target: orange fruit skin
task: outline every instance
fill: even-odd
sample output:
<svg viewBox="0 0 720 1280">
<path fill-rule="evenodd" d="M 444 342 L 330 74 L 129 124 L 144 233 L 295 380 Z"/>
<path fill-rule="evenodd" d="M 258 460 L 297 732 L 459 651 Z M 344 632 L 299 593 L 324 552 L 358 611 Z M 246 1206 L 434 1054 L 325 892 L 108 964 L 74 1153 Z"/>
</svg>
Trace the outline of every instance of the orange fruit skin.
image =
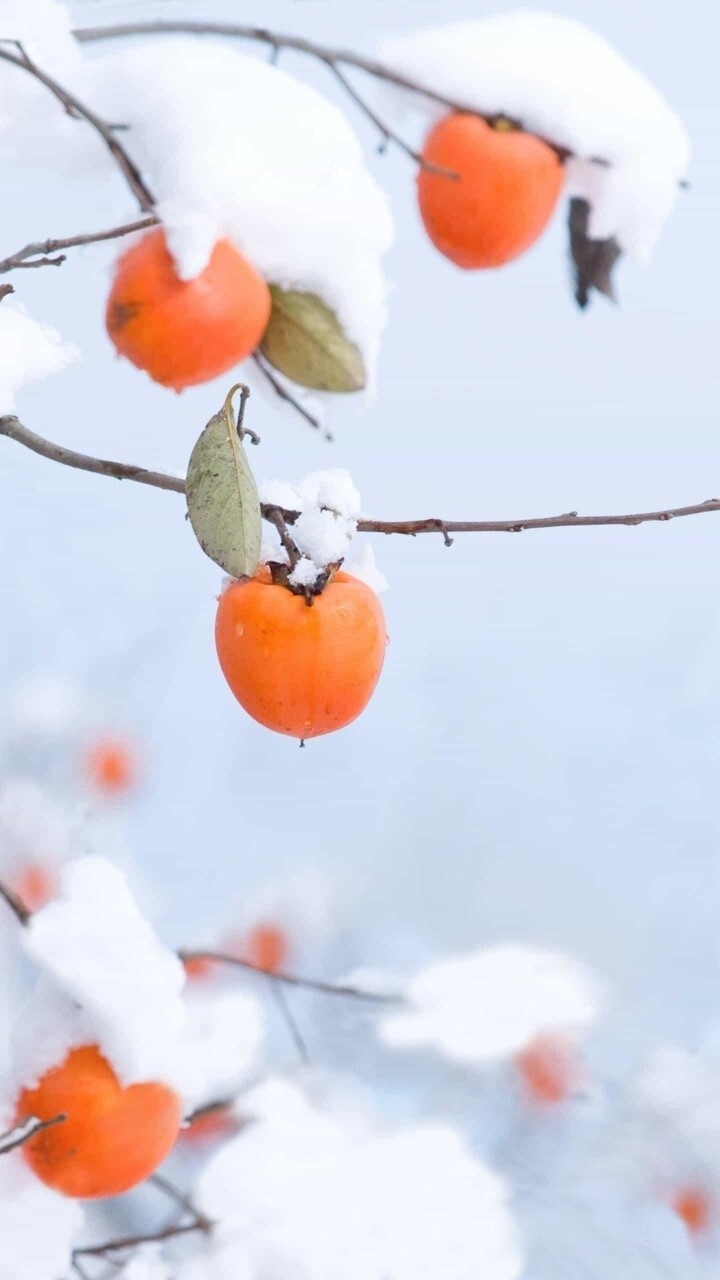
<svg viewBox="0 0 720 1280">
<path fill-rule="evenodd" d="M 505 131 L 494 129 L 481 119 L 472 115 L 454 114 L 443 118 L 429 133 L 422 152 L 424 159 L 459 175 L 458 180 L 420 168 L 417 181 L 420 213 L 427 233 L 438 250 L 462 269 L 494 268 L 503 265 L 525 252 L 543 232 L 553 213 L 564 183 L 564 168 L 557 154 L 543 141 L 519 130 Z"/>
<path fill-rule="evenodd" d="M 282 929 L 277 926 L 260 923 L 252 928 L 248 933 L 244 949 L 244 955 L 252 964 L 265 971 L 271 973 L 281 971 L 286 964 L 289 956 L 289 947 L 286 935 Z"/>
<path fill-rule="evenodd" d="M 226 240 L 217 241 L 207 267 L 193 280 L 181 281 L 177 274 L 161 228 L 144 235 L 120 258 L 106 307 L 106 328 L 118 352 L 160 384 L 178 390 L 218 377 L 248 356 L 260 342 L 270 317 L 271 297 L 267 284 L 252 265 Z"/>
<path fill-rule="evenodd" d="M 102 739 L 93 745 L 86 758 L 86 771 L 91 782 L 101 790 L 110 793 L 118 793 L 128 790 L 136 780 L 136 766 L 132 751 L 126 743 L 118 739 Z"/>
<path fill-rule="evenodd" d="M 572 1042 L 562 1037 L 547 1034 L 538 1036 L 515 1057 L 515 1065 L 527 1097 L 530 1101 L 543 1105 L 557 1104 L 567 1099 L 573 1091 L 581 1083 L 582 1073 L 577 1050 Z"/>
<path fill-rule="evenodd" d="M 36 1087 L 23 1090 L 16 1105 L 17 1121 L 30 1116 L 46 1120 L 65 1113 L 67 1120 L 38 1134 L 22 1146 L 22 1153 L 31 1170 L 45 1184 L 68 1197 L 88 1199 L 121 1194 L 145 1180 L 166 1158 L 177 1139 L 182 1119 L 180 1100 L 172 1090 L 161 1083 L 140 1083 L 123 1089 L 109 1063 L 94 1044 L 72 1050 L 62 1064 L 47 1071 Z"/>
<path fill-rule="evenodd" d="M 37 862 L 29 862 L 19 870 L 12 883 L 12 887 L 26 907 L 33 911 L 39 910 L 49 902 L 57 890 L 57 877 L 50 869 Z"/>
<path fill-rule="evenodd" d="M 707 1195 L 702 1190 L 695 1188 L 687 1188 L 678 1192 L 671 1202 L 671 1207 L 684 1222 L 690 1234 L 700 1234 L 707 1230 L 710 1224 L 711 1212 Z"/>
<path fill-rule="evenodd" d="M 342 728 L 354 720 L 365 708 L 376 686 L 383 663 L 387 640 L 383 613 L 377 596 L 367 585 L 349 575 L 338 573 L 309 608 L 303 597 L 271 582 L 268 574 L 261 572 L 252 580 L 232 584 L 220 598 L 216 621 L 216 647 L 222 671 L 235 697 L 253 718 L 271 730 L 301 739 L 309 739 Z"/>
</svg>

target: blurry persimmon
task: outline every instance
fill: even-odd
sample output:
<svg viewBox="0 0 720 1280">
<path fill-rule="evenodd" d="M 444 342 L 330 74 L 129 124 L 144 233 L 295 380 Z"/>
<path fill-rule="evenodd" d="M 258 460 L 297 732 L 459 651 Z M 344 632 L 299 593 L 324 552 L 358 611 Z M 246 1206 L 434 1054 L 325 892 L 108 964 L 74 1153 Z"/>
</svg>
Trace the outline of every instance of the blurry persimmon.
<svg viewBox="0 0 720 1280">
<path fill-rule="evenodd" d="M 179 278 L 162 229 L 156 229 L 143 236 L 119 259 L 106 310 L 107 331 L 117 350 L 157 382 L 177 390 L 218 377 L 249 356 L 261 340 L 271 314 L 270 288 L 256 270 L 226 239 L 216 242 L 209 263 L 199 275 L 187 281 Z"/>
<path fill-rule="evenodd" d="M 54 870 L 37 861 L 30 861 L 19 867 L 11 882 L 11 887 L 26 907 L 34 912 L 41 909 L 54 895 L 57 889 L 57 877 Z"/>
<path fill-rule="evenodd" d="M 528 1099 L 539 1104 L 554 1104 L 566 1100 L 582 1081 L 582 1069 L 577 1049 L 573 1041 L 557 1035 L 541 1034 L 534 1038 L 515 1058 L 515 1066 Z"/>
<path fill-rule="evenodd" d="M 248 931 L 243 948 L 243 957 L 258 968 L 270 973 L 281 971 L 286 966 L 290 950 L 289 941 L 285 932 L 281 927 L 267 923 L 258 923 Z"/>
<path fill-rule="evenodd" d="M 506 129 L 494 128 L 475 115 L 452 114 L 441 119 L 429 133 L 423 149 L 423 160 L 447 172 L 421 168 L 418 174 L 418 194 L 421 217 L 431 241 L 441 253 L 463 269 L 499 267 L 525 252 L 542 233 L 551 218 L 563 186 L 564 168 L 556 152 L 542 140 L 512 127 Z"/>
<path fill-rule="evenodd" d="M 37 1085 L 22 1090 L 16 1104 L 16 1121 L 32 1117 L 47 1121 L 62 1115 L 67 1118 L 32 1137 L 21 1147 L 26 1163 L 42 1182 L 68 1197 L 94 1198 L 118 1195 L 143 1181 L 164 1161 L 177 1139 L 182 1117 L 179 1097 L 168 1087 L 159 1083 L 141 1083 L 122 1088 L 115 1072 L 95 1044 L 73 1049 L 62 1063 L 45 1072 Z"/>
<path fill-rule="evenodd" d="M 671 1206 L 674 1211 L 683 1221 L 691 1234 L 700 1234 L 707 1230 L 710 1224 L 711 1214 L 711 1207 L 709 1197 L 701 1188 L 689 1186 L 679 1190 L 671 1199 Z"/>
<path fill-rule="evenodd" d="M 387 641 L 383 613 L 378 597 L 364 582 L 339 572 L 308 607 L 304 598 L 273 582 L 264 568 L 252 580 L 233 583 L 220 598 L 216 621 L 216 645 L 221 668 L 234 695 L 249 714 L 269 729 L 304 740 L 339 729 L 353 721 L 367 705 L 379 678 Z"/>
<path fill-rule="evenodd" d="M 137 780 L 137 761 L 131 745 L 123 739 L 112 737 L 98 739 L 88 750 L 85 760 L 85 770 L 88 778 L 95 787 L 107 793 L 119 793 L 129 790 Z"/>
</svg>

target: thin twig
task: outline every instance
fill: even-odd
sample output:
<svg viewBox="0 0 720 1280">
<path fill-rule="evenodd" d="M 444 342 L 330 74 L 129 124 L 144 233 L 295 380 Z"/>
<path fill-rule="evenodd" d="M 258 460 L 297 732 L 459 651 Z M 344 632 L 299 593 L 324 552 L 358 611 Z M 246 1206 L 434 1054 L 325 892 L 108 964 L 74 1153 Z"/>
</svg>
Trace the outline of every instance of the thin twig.
<svg viewBox="0 0 720 1280">
<path fill-rule="evenodd" d="M 6 1154 L 22 1146 L 39 1133 L 63 1123 L 67 1120 L 67 1115 L 63 1113 L 46 1120 L 40 1120 L 32 1117 L 15 1126 L 12 1130 L 0 1135 L 0 1154 Z"/>
<path fill-rule="evenodd" d="M 81 43 L 137 35 L 194 34 L 237 38 L 266 44 L 275 49 L 288 49 L 315 58 L 330 67 L 347 66 L 360 70 L 375 78 L 395 85 L 459 113 L 475 115 L 491 124 L 502 121 L 513 127 L 535 135 L 552 148 L 562 161 L 576 154 L 571 149 L 529 129 L 521 120 L 501 111 L 489 113 L 479 111 L 475 105 L 448 97 L 394 70 L 380 61 L 347 50 L 328 47 L 299 36 L 272 32 L 265 28 L 246 25 L 195 20 L 158 20 L 130 23 L 123 23 L 100 27 L 75 29 L 74 34 Z M 610 162 L 602 157 L 582 157 L 606 168 Z"/>
<path fill-rule="evenodd" d="M 31 243 L 0 261 L 0 274 L 19 268 L 36 267 L 42 265 L 58 265 L 65 260 L 65 256 L 54 259 L 37 256 L 53 254 L 65 249 L 119 238 L 159 224 L 159 220 L 154 214 L 144 218 L 103 231 L 77 235 L 65 238 L 57 238 Z"/>
<path fill-rule="evenodd" d="M 190 1196 L 160 1174 L 156 1173 L 148 1177 L 148 1182 L 174 1201 L 183 1211 L 191 1216 L 201 1230 L 209 1232 L 213 1225 L 212 1220 L 197 1208 Z"/>
<path fill-rule="evenodd" d="M 283 384 L 281 380 L 277 378 L 271 367 L 260 352 L 256 350 L 253 354 L 253 359 L 279 398 L 287 403 L 314 429 L 321 431 L 326 441 L 332 441 L 332 434 L 324 429 L 319 419 L 310 412 Z"/>
<path fill-rule="evenodd" d="M 398 1003 L 400 997 L 383 993 L 371 992 L 348 984 L 335 984 L 321 980 L 298 976 L 275 970 L 270 971 L 252 962 L 224 952 L 203 950 L 182 950 L 178 953 L 182 961 L 201 959 L 205 959 L 239 968 L 245 971 L 261 975 L 275 982 L 294 987 L 334 996 L 364 1000 L 375 1003 L 394 1004 Z"/>
<path fill-rule="evenodd" d="M 29 73 L 49 90 L 63 105 L 69 114 L 83 118 L 102 138 L 143 211 L 148 212 L 154 208 L 154 198 L 144 180 L 138 167 L 115 135 L 111 126 L 104 121 L 90 108 L 84 105 L 80 100 L 34 62 L 20 45 L 15 42 L 20 51 L 15 55 L 7 49 L 0 48 L 0 58 Z"/>
<path fill-rule="evenodd" d="M 357 523 L 358 532 L 389 535 L 394 534 L 413 537 L 420 534 L 441 534 L 446 542 L 453 533 L 520 533 L 526 531 L 567 527 L 636 526 L 648 523 L 665 523 L 676 519 L 720 511 L 720 499 L 712 498 L 703 502 L 678 507 L 615 515 L 579 515 L 577 511 L 570 511 L 559 515 L 505 520 L 477 520 L 461 521 L 430 517 L 411 520 L 386 520 L 362 518 Z M 29 430 L 15 416 L 0 417 L 0 433 L 51 461 L 77 469 L 121 480 L 130 480 L 163 490 L 185 493 L 185 481 L 181 478 L 129 464 L 100 459 L 74 451 L 49 441 Z M 274 523 L 273 514 L 279 511 L 286 525 L 292 525 L 299 513 L 263 503 L 262 515 Z"/>
<path fill-rule="evenodd" d="M 262 504 L 262 516 L 277 529 L 281 543 L 287 554 L 290 570 L 294 569 L 300 558 L 299 550 L 289 533 L 283 509 L 276 506 L 271 506 L 267 504 Z"/>
<path fill-rule="evenodd" d="M 111 1253 L 136 1248 L 147 1243 L 159 1243 L 175 1237 L 199 1231 L 207 1230 L 200 1221 L 195 1221 L 185 1224 L 174 1224 L 153 1232 L 131 1236 L 121 1237 L 96 1245 L 79 1247 L 73 1250 L 72 1258 L 73 1262 L 79 1257 L 101 1257 Z"/>
<path fill-rule="evenodd" d="M 7 885 L 0 881 L 0 896 L 11 910 L 20 924 L 25 927 L 31 918 L 32 913 L 18 894 Z"/>
<path fill-rule="evenodd" d="M 288 1029 L 301 1062 L 305 1065 L 309 1064 L 310 1059 L 306 1044 L 296 1019 L 293 1013 L 281 984 L 277 984 L 272 981 L 272 973 L 268 973 L 269 985 L 269 990 Z"/>
<path fill-rule="evenodd" d="M 383 121 L 375 111 L 365 101 L 342 70 L 331 58 L 324 62 L 346 93 L 380 133 L 382 140 L 379 149 L 381 153 L 385 151 L 389 142 L 393 143 L 422 169 L 456 181 L 459 179 L 459 174 L 425 159 L 423 155 L 409 144 Z"/>
<path fill-rule="evenodd" d="M 7 296 L 15 292 L 14 288 L 15 287 L 8 283 L 0 284 L 0 301 Z"/>
</svg>

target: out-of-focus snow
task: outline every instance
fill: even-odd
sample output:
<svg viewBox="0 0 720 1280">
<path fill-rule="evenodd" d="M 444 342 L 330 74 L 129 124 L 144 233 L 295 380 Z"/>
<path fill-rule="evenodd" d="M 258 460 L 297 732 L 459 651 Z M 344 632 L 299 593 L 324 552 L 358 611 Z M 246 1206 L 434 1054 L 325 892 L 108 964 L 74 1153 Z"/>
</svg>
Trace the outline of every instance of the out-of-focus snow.
<svg viewBox="0 0 720 1280">
<path fill-rule="evenodd" d="M 507 114 L 531 130 L 570 150 L 579 157 L 568 162 L 568 186 L 571 192 L 586 197 L 592 206 L 590 233 L 593 238 L 616 237 L 624 249 L 642 261 L 648 258 L 678 195 L 678 183 L 686 174 L 690 147 L 682 123 L 647 78 L 632 66 L 602 37 L 576 21 L 539 11 L 519 11 L 417 31 L 383 43 L 382 60 L 386 65 L 455 102 L 488 114 Z M 415 96 L 410 100 L 433 120 L 448 110 L 434 102 Z M 609 161 L 609 167 L 592 163 L 591 156 Z M 397 99 L 401 107 L 408 99 L 402 93 Z"/>
<path fill-rule="evenodd" d="M 15 1070 L 26 1085 L 55 1063 L 72 1047 L 89 1040 L 98 1044 L 124 1084 L 164 1077 L 186 1018 L 181 994 L 186 977 L 178 957 L 163 945 L 138 910 L 119 871 L 103 858 L 92 856 L 67 863 L 61 875 L 61 897 L 35 914 L 21 936 L 23 949 L 57 988 L 57 1000 L 45 981 L 20 1017 L 18 1031 L 20 1038 Z M 56 1026 L 55 1037 L 41 1031 L 53 1018 Z M 33 1019 L 33 999 L 39 1001 L 42 1016 Z M 36 1034 L 27 1031 L 34 1021 Z"/>
<path fill-rule="evenodd" d="M 81 357 L 77 348 L 64 342 L 53 328 L 33 320 L 15 299 L 7 297 L 0 302 L 0 415 L 14 412 L 16 393 L 28 383 L 40 380 L 63 369 Z"/>
<path fill-rule="evenodd" d="M 18 1151 L 0 1156 L 0 1280 L 53 1280 L 57 1277 L 71 1274 L 71 1251 L 83 1223 L 83 1214 L 77 1202 L 55 1194 L 30 1173 Z"/>
<path fill-rule="evenodd" d="M 53 739 L 75 728 L 84 710 L 82 697 L 72 683 L 59 674 L 49 671 L 37 673 L 25 680 L 18 680 L 12 692 L 9 702 L 9 717 L 12 730 L 19 735 Z"/>
<path fill-rule="evenodd" d="M 45 867 L 56 865 L 69 857 L 72 851 L 73 823 L 71 816 L 53 796 L 32 777 L 18 774 L 7 776 L 0 786 L 0 859 L 14 862 L 24 859 L 40 859 Z"/>
<path fill-rule="evenodd" d="M 430 964 L 407 983 L 404 993 L 409 1004 L 385 1015 L 376 1023 L 379 1037 L 389 1046 L 407 1048 L 427 1046 L 460 1063 L 493 1063 L 515 1053 L 542 1032 L 562 1032 L 575 1035 L 588 1029 L 597 1015 L 601 1001 L 601 988 L 596 978 L 574 960 L 554 952 L 531 947 L 503 945 Z"/>
<path fill-rule="evenodd" d="M 361 147 L 344 113 L 310 86 L 227 43 L 179 37 L 117 46 L 94 53 L 95 97 L 107 117 L 126 121 L 132 128 L 126 138 L 155 192 L 180 274 L 188 279 L 203 269 L 218 236 L 229 237 L 268 281 L 289 288 L 317 292 L 336 313 L 347 336 L 360 347 L 372 372 L 385 316 L 385 284 L 379 260 L 393 240 L 393 222 L 386 197 L 365 166 Z"/>
<path fill-rule="evenodd" d="M 186 1114 L 201 1105 L 232 1094 L 244 1084 L 257 1065 L 265 1030 L 261 1006 L 251 996 L 243 993 L 196 990 L 188 992 L 185 1000 L 186 1022 L 166 1077 L 182 1098 Z"/>
<path fill-rule="evenodd" d="M 274 1081 L 258 1098 L 248 1100 L 248 1113 L 257 1115 L 255 1123 L 227 1145 L 210 1162 L 200 1180 L 197 1195 L 202 1208 L 219 1222 L 207 1255 L 182 1271 L 182 1280 L 235 1274 L 268 1280 L 339 1280 L 392 1277 L 396 1280 L 463 1280 L 474 1273 L 488 1280 L 513 1280 L 521 1268 L 520 1248 L 503 1181 L 468 1153 L 457 1134 L 442 1125 L 423 1124 L 359 1140 L 350 1136 L 335 1119 L 313 1108 L 292 1085 Z"/>
</svg>

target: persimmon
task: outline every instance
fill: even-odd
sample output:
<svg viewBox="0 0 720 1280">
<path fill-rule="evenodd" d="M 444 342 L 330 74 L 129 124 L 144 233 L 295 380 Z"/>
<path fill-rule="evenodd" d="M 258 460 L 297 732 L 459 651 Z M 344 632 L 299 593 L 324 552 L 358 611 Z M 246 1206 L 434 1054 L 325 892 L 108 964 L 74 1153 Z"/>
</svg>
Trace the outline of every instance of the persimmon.
<svg viewBox="0 0 720 1280">
<path fill-rule="evenodd" d="M 672 1198 L 670 1202 L 672 1209 L 684 1222 L 689 1232 L 694 1235 L 703 1233 L 710 1226 L 711 1212 L 710 1202 L 706 1193 L 700 1188 L 691 1186 L 679 1190 Z"/>
<path fill-rule="evenodd" d="M 73 1049 L 61 1064 L 46 1071 L 37 1085 L 22 1090 L 16 1106 L 17 1121 L 31 1116 L 45 1121 L 63 1114 L 67 1119 L 37 1134 L 23 1145 L 24 1158 L 39 1180 L 68 1197 L 97 1198 L 121 1194 L 145 1180 L 166 1158 L 177 1139 L 182 1119 L 180 1100 L 171 1088 L 156 1082 L 134 1084 L 124 1088 L 96 1044 Z"/>
<path fill-rule="evenodd" d="M 474 115 L 452 114 L 443 118 L 430 132 L 424 144 L 423 160 L 449 172 L 442 174 L 422 167 L 417 176 L 420 213 L 427 233 L 438 250 L 462 269 L 498 268 L 525 252 L 543 232 L 556 206 L 564 181 L 563 166 L 556 152 L 542 140 L 515 128 L 499 130 Z"/>
<path fill-rule="evenodd" d="M 57 878 L 53 871 L 38 861 L 30 861 L 23 865 L 17 872 L 12 881 L 11 886 L 24 904 L 32 911 L 36 911 L 45 906 L 55 893 L 57 888 Z"/>
<path fill-rule="evenodd" d="M 257 346 L 270 319 L 271 297 L 268 285 L 252 265 L 226 240 L 217 241 L 207 267 L 196 277 L 185 282 L 178 275 L 161 228 L 144 235 L 119 260 L 106 308 L 106 328 L 118 352 L 160 384 L 178 390 L 213 379 L 245 359 Z"/>
<path fill-rule="evenodd" d="M 566 1100 L 581 1081 L 582 1073 L 577 1048 L 571 1040 L 556 1035 L 539 1034 L 515 1057 L 515 1066 L 528 1099 L 539 1104 L 555 1104 Z"/>
<path fill-rule="evenodd" d="M 309 607 L 303 597 L 272 581 L 269 572 L 262 568 L 252 580 L 233 582 L 220 598 L 215 629 L 217 651 L 222 671 L 235 697 L 254 719 L 274 731 L 304 740 L 340 729 L 355 719 L 367 705 L 379 678 L 387 641 L 383 613 L 377 596 L 365 583 L 339 571 Z"/>
<path fill-rule="evenodd" d="M 90 747 L 85 759 L 85 771 L 92 784 L 102 791 L 109 793 L 119 793 L 129 790 L 137 779 L 137 767 L 134 753 L 130 744 L 118 737 L 100 738 Z"/>
<path fill-rule="evenodd" d="M 249 930 L 242 950 L 244 958 L 257 967 L 269 973 L 278 972 L 284 968 L 288 960 L 290 948 L 288 939 L 284 930 L 278 926 L 267 923 L 259 923 Z"/>
<path fill-rule="evenodd" d="M 235 1134 L 239 1127 L 239 1122 L 229 1105 L 215 1108 L 199 1115 L 182 1129 L 181 1136 L 183 1142 L 193 1145 L 212 1141 Z"/>
<path fill-rule="evenodd" d="M 192 982 L 204 980 L 210 976 L 215 969 L 215 965 L 213 961 L 207 957 L 201 956 L 183 958 L 182 962 L 188 981 Z"/>
</svg>

